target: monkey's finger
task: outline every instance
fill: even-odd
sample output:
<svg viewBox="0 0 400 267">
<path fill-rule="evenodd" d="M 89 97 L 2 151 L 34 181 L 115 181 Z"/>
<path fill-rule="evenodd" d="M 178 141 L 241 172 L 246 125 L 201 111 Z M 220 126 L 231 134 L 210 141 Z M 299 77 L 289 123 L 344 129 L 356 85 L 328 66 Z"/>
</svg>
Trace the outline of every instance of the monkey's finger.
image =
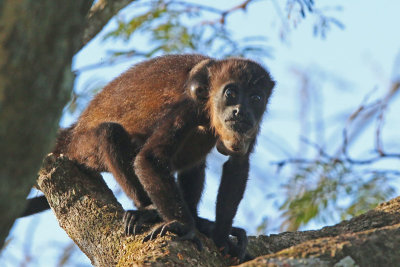
<svg viewBox="0 0 400 267">
<path fill-rule="evenodd" d="M 149 234 L 143 238 L 142 243 L 144 243 L 150 240 L 152 233 Z"/>
<path fill-rule="evenodd" d="M 182 223 L 175 221 L 171 221 L 173 222 L 168 223 L 163 226 L 161 231 L 160 236 L 164 236 L 166 233 L 168 231 L 175 234 L 179 236 L 181 236 L 188 232 L 186 225 L 185 227 Z"/>
<path fill-rule="evenodd" d="M 236 227 L 232 227 L 231 231 L 231 235 L 236 237 L 238 241 L 238 245 L 240 243 L 247 245 L 248 241 L 247 234 L 245 230 L 241 228 Z"/>
<path fill-rule="evenodd" d="M 130 230 L 131 226 L 132 225 L 127 224 L 129 225 L 125 225 L 125 234 L 126 236 L 130 235 L 131 229 Z"/>
<path fill-rule="evenodd" d="M 162 228 L 160 232 L 160 237 L 166 236 L 165 235 L 167 231 L 171 231 L 171 230 L 168 224 L 165 224 Z"/>
<path fill-rule="evenodd" d="M 137 223 L 137 221 L 138 217 L 134 215 L 132 215 L 127 223 L 126 228 L 127 226 L 128 232 L 128 234 L 131 235 L 136 235 L 136 231 L 135 230 Z"/>
<path fill-rule="evenodd" d="M 243 258 L 244 256 L 245 250 L 248 244 L 248 240 L 247 235 L 245 230 L 241 228 L 233 227 L 231 231 L 231 235 L 236 237 L 237 239 L 237 248 L 240 252 L 238 253 L 239 258 Z"/>
<path fill-rule="evenodd" d="M 123 216 L 123 220 L 122 220 L 125 225 L 127 221 L 129 216 L 128 212 L 125 212 Z"/>
<path fill-rule="evenodd" d="M 241 263 L 244 260 L 246 252 L 246 246 L 239 246 L 235 244 L 235 243 L 230 240 L 228 240 L 229 252 L 230 256 L 231 254 L 233 258 L 234 257 L 238 258 Z M 246 239 L 247 241 L 247 238 Z M 246 243 L 247 245 L 247 242 Z"/>
<path fill-rule="evenodd" d="M 150 240 L 154 240 L 161 231 L 162 229 L 162 227 L 160 227 L 153 231 L 152 235 L 151 233 L 151 237 Z"/>
<path fill-rule="evenodd" d="M 160 235 L 161 237 L 166 236 L 164 235 L 168 232 L 171 232 L 175 234 L 179 234 L 179 227 L 177 225 L 173 224 L 167 224 L 163 226 L 161 230 Z"/>
<path fill-rule="evenodd" d="M 154 240 L 161 231 L 163 226 L 160 226 L 155 229 L 143 239 L 143 242 L 146 242 L 150 240 Z"/>
<path fill-rule="evenodd" d="M 152 239 L 151 238 L 151 237 L 153 233 L 153 230 L 152 232 L 144 237 L 142 243 L 146 242 Z"/>
<path fill-rule="evenodd" d="M 144 243 L 150 240 L 150 235 L 148 235 L 144 237 L 142 241 L 142 243 Z"/>
<path fill-rule="evenodd" d="M 130 216 L 130 218 L 129 221 L 125 222 L 125 227 L 126 235 L 131 235 L 132 233 L 133 228 L 132 230 L 134 224 L 130 221 L 132 218 Z"/>
<path fill-rule="evenodd" d="M 241 228 L 237 227 L 232 227 L 231 231 L 231 235 L 234 236 L 239 237 L 237 238 L 242 237 L 243 237 L 247 239 L 247 235 L 245 230 Z"/>
<path fill-rule="evenodd" d="M 123 223 L 125 223 L 125 224 L 133 219 L 136 219 L 134 218 L 138 216 L 136 216 L 136 211 L 134 210 L 128 210 L 126 211 L 125 212 L 123 218 Z"/>
<path fill-rule="evenodd" d="M 142 226 L 140 224 L 136 223 L 133 228 L 133 235 L 139 234 L 142 229 Z"/>
<path fill-rule="evenodd" d="M 126 232 L 124 233 L 128 234 L 129 222 L 131 218 L 130 214 L 126 212 L 125 213 L 123 217 L 123 220 L 122 220 L 125 227 Z"/>
<path fill-rule="evenodd" d="M 125 235 L 134 235 L 136 234 L 134 228 L 137 222 L 139 217 L 136 213 L 138 211 L 133 210 L 129 210 L 125 212 L 123 218 L 123 222 L 125 226 Z"/>
</svg>

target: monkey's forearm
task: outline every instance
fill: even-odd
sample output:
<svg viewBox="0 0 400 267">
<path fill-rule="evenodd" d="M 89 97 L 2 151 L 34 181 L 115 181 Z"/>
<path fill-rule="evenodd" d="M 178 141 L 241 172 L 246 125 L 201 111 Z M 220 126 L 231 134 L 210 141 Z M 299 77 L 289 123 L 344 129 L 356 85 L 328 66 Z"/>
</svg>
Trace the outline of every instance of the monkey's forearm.
<svg viewBox="0 0 400 267">
<path fill-rule="evenodd" d="M 194 225 L 194 220 L 187 206 L 184 202 L 177 186 L 174 178 L 165 168 L 164 164 L 159 165 L 161 160 L 159 158 L 150 156 L 140 152 L 135 161 L 135 169 L 144 188 L 159 212 L 165 222 L 176 220 L 186 224 Z"/>
<path fill-rule="evenodd" d="M 228 161 L 224 163 L 221 182 L 217 198 L 216 215 L 216 220 L 213 234 L 213 238 L 217 245 L 224 245 L 217 243 L 221 243 L 228 239 L 228 237 L 231 231 L 232 223 L 234 217 L 237 211 L 238 206 L 243 196 L 248 178 L 249 164 L 248 156 L 240 157 L 231 156 Z"/>
<path fill-rule="evenodd" d="M 196 115 L 193 109 L 187 107 L 188 103 L 184 101 L 180 105 L 178 104 L 175 108 L 155 130 L 153 135 L 147 141 L 137 156 L 134 163 L 135 172 L 144 188 L 155 205 L 163 219 L 168 222 L 175 220 L 194 227 L 194 220 L 185 202 L 172 174 L 173 168 L 171 158 L 177 151 L 180 145 L 179 140 L 184 138 L 191 130 L 195 125 L 195 121 Z M 182 121 L 187 121 L 190 123 L 182 123 Z"/>
<path fill-rule="evenodd" d="M 182 171 L 178 173 L 178 184 L 181 191 L 184 199 L 191 213 L 195 220 L 196 220 L 198 214 L 197 211 L 197 207 L 200 200 L 204 185 L 205 175 L 205 163 L 204 161 L 189 169 Z"/>
</svg>

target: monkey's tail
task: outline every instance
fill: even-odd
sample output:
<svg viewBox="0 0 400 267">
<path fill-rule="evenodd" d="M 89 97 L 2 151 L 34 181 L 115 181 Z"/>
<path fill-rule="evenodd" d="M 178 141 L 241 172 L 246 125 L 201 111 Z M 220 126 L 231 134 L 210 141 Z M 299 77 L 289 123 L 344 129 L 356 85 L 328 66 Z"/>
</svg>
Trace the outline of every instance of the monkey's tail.
<svg viewBox="0 0 400 267">
<path fill-rule="evenodd" d="M 75 127 L 75 124 L 74 124 L 67 128 L 62 128 L 58 131 L 58 135 L 56 140 L 56 144 L 52 152 L 57 155 L 63 154 L 66 153 L 68 145 L 70 144 L 72 137 L 72 133 Z"/>
<path fill-rule="evenodd" d="M 44 211 L 51 208 L 50 207 L 49 204 L 45 196 L 38 196 L 40 197 L 36 197 L 28 199 L 27 200 L 28 202 L 26 207 L 24 211 L 20 217 L 24 217 L 27 216 Z"/>
</svg>

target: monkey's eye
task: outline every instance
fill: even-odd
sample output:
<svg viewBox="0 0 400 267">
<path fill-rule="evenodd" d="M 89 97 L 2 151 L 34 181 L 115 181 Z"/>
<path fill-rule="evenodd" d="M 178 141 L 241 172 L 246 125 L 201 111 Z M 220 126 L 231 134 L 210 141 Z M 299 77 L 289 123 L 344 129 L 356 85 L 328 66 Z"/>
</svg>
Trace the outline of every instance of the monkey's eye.
<svg viewBox="0 0 400 267">
<path fill-rule="evenodd" d="M 256 94 L 251 96 L 251 100 L 254 102 L 260 102 L 262 99 L 263 98 L 259 95 Z"/>
<path fill-rule="evenodd" d="M 235 99 L 237 96 L 237 92 L 235 87 L 233 86 L 228 86 L 225 91 L 225 95 L 227 99 Z"/>
</svg>

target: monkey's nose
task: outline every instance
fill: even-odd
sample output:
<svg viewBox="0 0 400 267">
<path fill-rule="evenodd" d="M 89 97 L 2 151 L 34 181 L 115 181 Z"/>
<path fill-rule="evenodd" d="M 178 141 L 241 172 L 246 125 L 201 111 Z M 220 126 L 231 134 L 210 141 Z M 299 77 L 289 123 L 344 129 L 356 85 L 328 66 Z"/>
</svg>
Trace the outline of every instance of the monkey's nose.
<svg viewBox="0 0 400 267">
<path fill-rule="evenodd" d="M 240 115 L 241 115 L 242 111 L 241 113 L 241 108 L 238 106 L 236 106 L 232 111 L 233 116 L 236 117 Z"/>
<path fill-rule="evenodd" d="M 238 119 L 242 118 L 243 119 L 247 119 L 249 115 L 246 109 L 239 105 L 233 108 L 235 109 L 232 110 L 232 114 L 234 118 L 238 118 Z"/>
</svg>

